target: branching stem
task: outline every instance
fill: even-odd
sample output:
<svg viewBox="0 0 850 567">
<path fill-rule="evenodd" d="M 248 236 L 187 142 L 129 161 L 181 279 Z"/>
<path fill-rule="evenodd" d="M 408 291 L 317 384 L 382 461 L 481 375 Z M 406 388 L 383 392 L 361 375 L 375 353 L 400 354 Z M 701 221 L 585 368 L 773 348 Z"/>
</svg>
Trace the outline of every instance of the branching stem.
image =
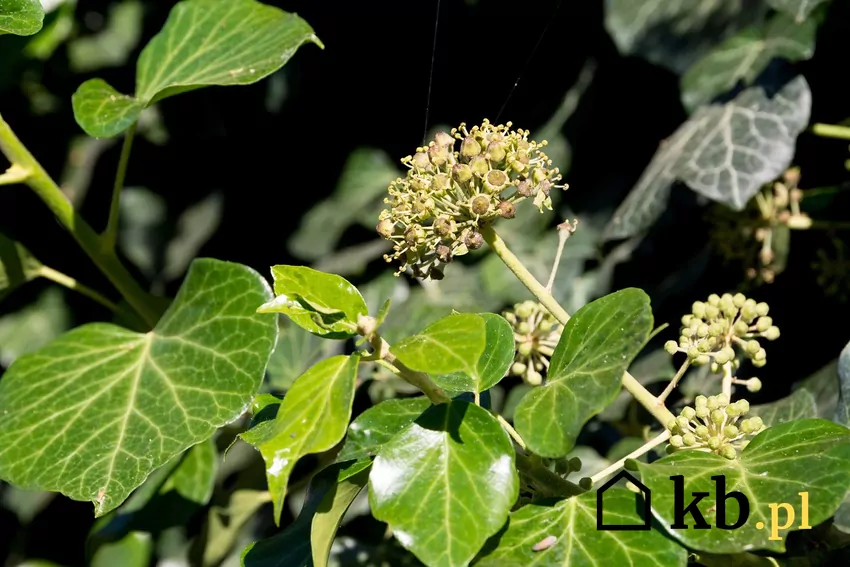
<svg viewBox="0 0 850 567">
<path fill-rule="evenodd" d="M 516 457 L 516 463 L 517 469 L 531 481 L 542 497 L 570 497 L 586 492 L 581 487 L 567 480 L 551 471 L 544 466 L 536 459 L 517 450 Z"/>
<path fill-rule="evenodd" d="M 75 279 L 65 274 L 47 266 L 41 266 L 38 272 L 40 276 L 53 282 L 75 291 L 93 300 L 116 313 L 120 312 L 120 307 L 98 292 L 80 283 Z"/>
<path fill-rule="evenodd" d="M 637 458 L 648 452 L 667 440 L 670 436 L 670 431 L 665 429 L 664 431 L 637 449 L 598 473 L 592 476 L 591 480 L 594 485 L 622 468 L 627 460 Z"/>
<path fill-rule="evenodd" d="M 690 359 L 686 359 L 663 392 L 657 398 L 659 404 L 663 404 L 666 399 L 675 388 L 689 367 L 690 365 Z"/>
<path fill-rule="evenodd" d="M 556 300 L 511 251 L 490 225 L 481 229 L 482 235 L 487 243 L 513 273 L 561 324 L 566 325 L 570 316 Z M 676 417 L 630 374 L 625 372 L 622 378 L 622 384 L 642 406 L 654 416 L 663 427 Z"/>
<path fill-rule="evenodd" d="M 516 443 L 524 450 L 527 450 L 527 446 L 522 438 L 519 434 L 513 427 L 503 416 L 496 414 L 497 419 L 502 426 Z"/>
<path fill-rule="evenodd" d="M 116 244 L 119 224 L 120 208 L 120 197 L 124 184 L 134 138 L 136 133 L 137 123 L 135 123 L 126 131 L 112 192 L 108 221 L 104 232 L 102 236 L 102 245 L 105 252 L 109 253 L 114 251 Z"/>
<path fill-rule="evenodd" d="M 398 376 L 419 389 L 435 404 L 446 403 L 452 399 L 429 378 L 427 374 L 415 371 L 407 367 L 390 352 L 390 345 L 381 336 L 376 330 L 370 333 L 368 339 L 375 352 L 375 356 L 384 361 L 397 371 Z"/>
</svg>

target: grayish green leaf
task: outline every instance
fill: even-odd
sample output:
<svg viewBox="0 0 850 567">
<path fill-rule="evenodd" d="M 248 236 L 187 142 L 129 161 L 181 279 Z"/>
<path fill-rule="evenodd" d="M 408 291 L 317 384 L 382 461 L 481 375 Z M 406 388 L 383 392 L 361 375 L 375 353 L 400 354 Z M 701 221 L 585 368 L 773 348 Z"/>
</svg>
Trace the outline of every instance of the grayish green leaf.
<svg viewBox="0 0 850 567">
<path fill-rule="evenodd" d="M 40 276 L 42 265 L 27 249 L 20 244 L 0 234 L 0 300 L 17 287 Z"/>
<path fill-rule="evenodd" d="M 637 55 L 655 64 L 663 66 L 678 74 L 684 73 L 699 57 L 718 43 L 742 28 L 759 22 L 767 9 L 762 3 L 743 0 L 605 0 L 605 26 L 621 53 L 625 55 Z"/>
<path fill-rule="evenodd" d="M 835 418 L 839 400 L 841 395 L 839 382 L 838 369 L 839 359 L 835 359 L 824 366 L 810 376 L 795 384 L 795 388 L 804 388 L 810 392 L 814 397 L 818 409 L 818 413 L 817 417 L 824 419 L 833 419 Z"/>
<path fill-rule="evenodd" d="M 646 230 L 656 221 L 666 206 L 672 184 L 676 181 L 685 182 L 693 191 L 740 211 L 762 185 L 773 180 L 789 166 L 794 154 L 796 137 L 808 124 L 811 105 L 811 94 L 804 78 L 800 76 L 788 83 L 770 99 L 760 86 L 747 89 L 727 104 L 702 107 L 669 138 L 663 142 L 635 187 L 616 211 L 606 231 L 606 239 L 628 238 Z"/>
<path fill-rule="evenodd" d="M 711 453 L 696 451 L 680 451 L 650 464 L 638 463 L 642 480 L 652 492 L 653 512 L 662 524 L 671 525 L 674 520 L 674 491 L 671 475 L 684 475 L 684 493 L 709 492 L 708 496 L 700 500 L 697 507 L 705 519 L 713 524 L 715 519 L 713 513 L 718 497 L 712 476 L 723 475 L 726 495 L 735 490 L 743 493 L 749 501 L 750 515 L 746 523 L 736 530 L 710 529 L 670 529 L 670 535 L 692 549 L 722 553 L 734 553 L 759 549 L 784 552 L 788 529 L 778 531 L 783 540 L 770 540 L 771 514 L 769 503 L 790 503 L 794 508 L 799 522 L 801 499 L 800 492 L 808 492 L 808 523 L 814 527 L 834 514 L 850 487 L 850 430 L 832 422 L 816 419 L 807 419 L 778 424 L 757 435 L 735 461 Z M 730 497 L 726 502 L 726 521 L 731 523 L 739 518 L 738 502 Z M 690 515 L 684 521 L 691 527 L 694 521 Z M 799 523 L 795 522 L 792 529 L 798 529 Z"/>
<path fill-rule="evenodd" d="M 153 550 L 153 543 L 151 534 L 142 532 L 131 532 L 119 541 L 112 543 L 104 543 L 92 557 L 91 567 L 114 567 L 119 565 L 123 567 L 145 567 L 149 565 Z"/>
<path fill-rule="evenodd" d="M 354 500 L 368 483 L 369 471 L 364 469 L 352 476 L 343 480 L 329 490 L 320 504 L 313 518 L 310 533 L 313 567 L 327 567 L 331 548 L 338 528 L 346 512 Z"/>
<path fill-rule="evenodd" d="M 277 344 L 268 364 L 267 372 L 270 387 L 278 391 L 288 390 L 299 376 L 320 360 L 341 353 L 343 344 L 337 341 L 328 341 L 301 328 L 284 316 L 279 316 L 279 336 Z"/>
<path fill-rule="evenodd" d="M 301 266 L 276 265 L 271 268 L 276 298 L 257 309 L 262 313 L 283 313 L 299 326 L 319 336 L 336 339 L 343 339 L 355 336 L 359 317 L 368 314 L 368 309 L 358 289 L 342 277 Z"/>
<path fill-rule="evenodd" d="M 725 41 L 689 69 L 681 80 L 682 98 L 684 106 L 692 112 L 699 106 L 732 89 L 740 80 L 750 85 L 775 57 L 792 61 L 810 59 L 814 53 L 817 24 L 813 19 L 798 23 L 788 16 L 779 13 L 763 29 L 756 27 L 746 29 Z"/>
<path fill-rule="evenodd" d="M 195 260 L 174 302 L 153 330 L 143 335 L 110 324 L 94 323 L 77 328 L 37 351 L 18 358 L 0 382 L 0 477 L 23 488 L 58 491 L 73 499 L 94 502 L 97 517 L 117 507 L 151 472 L 191 446 L 209 438 L 215 430 L 243 414 L 260 385 L 277 333 L 275 320 L 255 314 L 255 306 L 272 296 L 267 284 L 258 273 L 242 265 L 208 259 Z"/>
<path fill-rule="evenodd" d="M 208 516 L 208 528 L 206 545 L 203 552 L 204 566 L 218 565 L 231 549 L 248 521 L 256 515 L 261 506 L 271 501 L 269 491 L 248 490 L 235 490 L 230 496 L 229 501 L 225 507 L 215 506 L 210 508 Z"/>
<path fill-rule="evenodd" d="M 419 418 L 382 447 L 373 463 L 369 481 L 370 503 L 374 517 L 389 524 L 397 541 L 430 567 L 460 567 L 468 565 L 488 538 L 503 526 L 519 492 L 513 444 L 495 418 L 479 406 L 456 400 L 427 409 Z"/>
<path fill-rule="evenodd" d="M 400 361 L 413 370 L 434 374 L 436 379 L 440 375 L 461 372 L 471 375 L 477 372 L 477 364 L 485 349 L 487 333 L 486 322 L 484 318 L 476 314 L 463 314 L 457 313 L 442 318 L 428 326 L 419 333 L 394 345 L 391 351 Z"/>
<path fill-rule="evenodd" d="M 284 398 L 268 438 L 261 440 L 258 447 L 266 464 L 266 475 L 274 506 L 275 522 L 279 522 L 286 494 L 289 476 L 296 463 L 302 456 L 331 449 L 344 437 L 350 416 L 359 357 L 339 355 L 319 362 L 297 380 Z"/>
<path fill-rule="evenodd" d="M 288 242 L 290 252 L 300 258 L 312 261 L 321 259 L 332 252 L 342 234 L 357 219 L 350 213 L 364 211 L 374 212 L 370 221 L 373 226 L 377 224 L 377 217 L 381 202 L 389 184 L 400 175 L 399 169 L 383 150 L 371 148 L 358 148 L 351 153 L 346 162 L 334 193 L 310 210 L 303 218 L 297 231 Z"/>
<path fill-rule="evenodd" d="M 790 421 L 818 417 L 816 404 L 813 395 L 804 388 L 800 388 L 787 397 L 771 403 L 751 406 L 749 414 L 753 416 L 759 416 L 767 426 L 771 426 Z"/>
<path fill-rule="evenodd" d="M 191 261 L 195 258 L 203 246 L 213 235 L 218 229 L 223 211 L 223 197 L 221 193 L 214 192 L 185 210 L 178 219 L 175 235 L 169 242 L 165 250 L 165 260 L 162 274 L 166 281 L 171 281 L 183 274 Z"/>
<path fill-rule="evenodd" d="M 572 448 L 583 425 L 613 401 L 620 389 L 622 375 L 645 344 L 652 329 L 653 321 L 649 298 L 642 290 L 627 288 L 594 301 L 583 307 L 568 321 L 552 357 L 545 384 L 529 391 L 517 407 L 514 420 L 516 429 L 531 451 L 544 457 L 557 458 L 565 456 Z"/>
<path fill-rule="evenodd" d="M 82 37 L 68 43 L 68 57 L 71 68 L 75 73 L 85 73 L 103 67 L 120 66 L 126 64 L 127 60 L 140 41 L 142 33 L 142 20 L 144 13 L 143 4 L 137 0 L 124 0 L 118 3 L 109 6 L 106 24 L 103 30 L 96 34 Z"/>
<path fill-rule="evenodd" d="M 850 342 L 842 350 L 839 356 L 837 367 L 839 391 L 838 402 L 835 414 L 834 420 L 843 425 L 850 427 Z"/>
<path fill-rule="evenodd" d="M 349 426 L 346 441 L 337 458 L 338 462 L 374 457 L 383 445 L 388 442 L 404 428 L 413 422 L 432 404 L 427 398 L 419 396 L 414 398 L 394 399 L 385 400 L 362 413 Z"/>
<path fill-rule="evenodd" d="M 687 551 L 655 529 L 648 531 L 606 531 L 597 529 L 596 492 L 589 492 L 566 500 L 528 504 L 511 514 L 507 530 L 488 545 L 481 560 L 475 564 L 481 567 L 597 567 L 601 565 L 643 567 L 684 567 L 687 563 Z M 613 488 L 605 492 L 603 509 L 605 524 L 642 524 L 643 520 L 635 511 L 643 507 L 639 496 L 625 489 Z M 542 543 L 551 542 L 550 546 L 535 550 Z"/>
<path fill-rule="evenodd" d="M 828 0 L 766 0 L 767 4 L 776 10 L 794 17 L 797 22 L 803 22 L 811 14 L 814 9 Z"/>
<path fill-rule="evenodd" d="M 147 189 L 138 187 L 126 187 L 121 191 L 118 243 L 122 253 L 149 279 L 153 279 L 160 267 L 158 253 L 163 244 L 167 211 L 167 205 L 163 197 Z"/>
<path fill-rule="evenodd" d="M 21 36 L 29 36 L 34 34 L 41 30 L 43 24 L 44 12 L 40 0 L 0 0 L 0 35 L 8 33 Z"/>
<path fill-rule="evenodd" d="M 122 132 L 132 124 L 146 106 L 173 95 L 207 86 L 247 85 L 257 82 L 281 68 L 303 44 L 310 42 L 323 47 L 310 26 L 298 16 L 252 0 L 183 0 L 174 6 L 163 28 L 143 49 L 137 64 L 135 96 L 122 95 L 98 78 L 83 84 L 73 98 L 75 117 L 82 128 L 90 135 L 96 137 L 110 137 Z"/>
<path fill-rule="evenodd" d="M 214 439 L 210 439 L 192 447 L 163 487 L 163 492 L 172 489 L 176 490 L 179 494 L 189 501 L 204 507 L 209 501 L 214 490 L 219 456 Z"/>
<path fill-rule="evenodd" d="M 70 328 L 71 322 L 71 316 L 60 289 L 53 287 L 44 291 L 33 304 L 27 306 L 16 312 L 0 317 L 0 365 L 8 367 L 20 356 L 43 347 Z"/>
</svg>

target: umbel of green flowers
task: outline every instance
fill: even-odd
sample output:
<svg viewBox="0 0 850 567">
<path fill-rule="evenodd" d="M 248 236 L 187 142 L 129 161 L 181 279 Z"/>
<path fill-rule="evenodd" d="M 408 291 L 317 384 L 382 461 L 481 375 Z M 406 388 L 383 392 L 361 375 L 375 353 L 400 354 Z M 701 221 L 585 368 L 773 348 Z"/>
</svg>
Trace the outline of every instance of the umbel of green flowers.
<svg viewBox="0 0 850 567">
<path fill-rule="evenodd" d="M 668 447 L 671 452 L 688 449 L 712 452 L 731 460 L 736 458 L 738 450 L 743 450 L 749 442 L 749 437 L 758 433 L 764 429 L 764 425 L 760 417 L 743 418 L 749 412 L 749 404 L 744 398 L 730 404 L 729 396 L 722 393 L 715 396 L 696 396 L 695 407 L 684 406 L 677 418 L 666 425 L 671 434 Z"/>
<path fill-rule="evenodd" d="M 410 267 L 417 278 L 442 279 L 444 266 L 454 258 L 481 247 L 484 243 L 480 228 L 500 218 L 514 218 L 517 203 L 530 198 L 540 210 L 551 207 L 550 191 L 554 188 L 567 188 L 556 183 L 562 179 L 559 171 L 541 150 L 547 143 L 528 140 L 529 132 L 524 130 L 511 130 L 511 123 L 494 125 L 485 120 L 482 124 L 468 129 L 463 123 L 449 133 L 439 132 L 427 147 L 419 147 L 414 155 L 405 157 L 401 161 L 408 169 L 406 176 L 393 181 L 389 187 L 389 196 L 383 201 L 391 207 L 381 212 L 376 232 L 393 243 L 393 253 L 385 256 L 386 261 L 401 260 L 397 275 Z"/>
<path fill-rule="evenodd" d="M 560 339 L 564 327 L 539 303 L 530 300 L 521 303 L 515 304 L 511 310 L 502 313 L 506 320 L 512 325 L 516 346 L 516 352 L 514 362 L 510 368 L 509 374 L 522 377 L 525 382 L 531 385 L 539 385 L 542 381 L 542 372 L 549 367 L 549 359 L 552 355 Z"/>
<path fill-rule="evenodd" d="M 692 307 L 692 313 L 683 316 L 679 341 L 668 341 L 665 345 L 665 349 L 672 354 L 679 352 L 687 353 L 688 358 L 693 365 L 711 364 L 712 372 L 719 372 L 724 365 L 730 362 L 735 369 L 740 365 L 736 348 L 752 361 L 753 366 L 762 367 L 766 362 L 766 352 L 758 339 L 762 338 L 771 341 L 777 339 L 781 333 L 768 315 L 769 307 L 765 302 L 759 303 L 739 293 L 734 295 L 727 293 L 721 296 L 711 294 L 706 302 L 696 301 Z"/>
</svg>

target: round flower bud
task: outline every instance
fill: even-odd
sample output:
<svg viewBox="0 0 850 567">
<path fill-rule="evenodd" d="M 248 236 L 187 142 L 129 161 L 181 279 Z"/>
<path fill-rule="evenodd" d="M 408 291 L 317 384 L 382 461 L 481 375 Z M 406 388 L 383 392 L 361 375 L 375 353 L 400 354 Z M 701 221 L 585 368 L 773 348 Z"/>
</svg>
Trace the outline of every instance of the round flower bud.
<svg viewBox="0 0 850 567">
<path fill-rule="evenodd" d="M 713 450 L 717 450 L 721 445 L 721 440 L 719 436 L 713 436 L 709 438 L 708 443 L 709 448 Z"/>
<path fill-rule="evenodd" d="M 778 339 L 780 335 L 780 329 L 776 326 L 771 326 L 765 331 L 763 336 L 768 340 L 772 341 Z"/>
<path fill-rule="evenodd" d="M 719 316 L 720 312 L 719 308 L 717 306 L 709 304 L 706 308 L 706 319 L 715 319 Z"/>
<path fill-rule="evenodd" d="M 533 369 L 529 368 L 525 376 L 525 379 L 528 384 L 535 386 L 542 384 L 542 375 L 538 372 Z"/>
<path fill-rule="evenodd" d="M 720 406 L 717 396 L 709 396 L 707 401 L 707 405 L 708 409 L 713 411 L 714 410 L 718 409 Z"/>
<path fill-rule="evenodd" d="M 436 247 L 435 252 L 436 256 L 441 262 L 446 263 L 450 262 L 452 257 L 451 249 L 447 246 L 443 244 L 440 244 Z"/>
<path fill-rule="evenodd" d="M 750 419 L 745 419 L 740 424 L 740 428 L 742 432 L 746 434 L 750 434 L 754 432 L 755 428 L 753 424 Z"/>
<path fill-rule="evenodd" d="M 681 430 L 687 430 L 689 426 L 689 419 L 683 416 L 680 416 L 676 418 L 677 424 Z"/>
<path fill-rule="evenodd" d="M 522 342 L 517 346 L 517 351 L 521 356 L 526 357 L 530 356 L 533 350 L 533 344 L 527 340 L 526 342 Z"/>
<path fill-rule="evenodd" d="M 591 478 L 589 477 L 584 477 L 579 480 L 579 485 L 583 490 L 588 491 L 592 488 L 593 482 Z"/>
<path fill-rule="evenodd" d="M 709 364 L 711 359 L 710 358 L 707 354 L 702 354 L 696 358 L 693 362 L 694 365 L 699 366 L 703 366 Z"/>
<path fill-rule="evenodd" d="M 712 350 L 712 346 L 710 342 L 706 340 L 701 340 L 697 345 L 698 350 L 702 353 L 708 353 Z"/>
<path fill-rule="evenodd" d="M 480 177 L 486 175 L 489 170 L 489 165 L 486 159 L 480 156 L 476 156 L 470 160 L 469 165 L 471 169 L 474 174 Z"/>
<path fill-rule="evenodd" d="M 671 432 L 677 430 L 678 426 L 678 422 L 675 419 L 671 420 L 667 423 L 667 429 L 671 431 Z"/>
<path fill-rule="evenodd" d="M 698 337 L 703 338 L 707 337 L 709 333 L 709 326 L 703 323 L 697 328 L 696 333 Z"/>
<path fill-rule="evenodd" d="M 739 336 L 745 336 L 749 331 L 749 325 L 743 320 L 739 319 L 739 320 L 735 322 L 733 329 L 735 334 Z"/>
<path fill-rule="evenodd" d="M 709 305 L 717 307 L 720 302 L 720 298 L 721 297 L 716 294 L 711 294 L 708 298 L 708 303 Z"/>
<path fill-rule="evenodd" d="M 473 177 L 473 173 L 469 165 L 465 164 L 457 164 L 452 167 L 452 176 L 457 182 L 462 183 L 466 183 L 470 181 Z"/>
<path fill-rule="evenodd" d="M 742 307 L 741 312 L 741 316 L 744 321 L 748 323 L 751 322 L 758 317 L 758 313 L 755 305 L 747 303 Z"/>
<path fill-rule="evenodd" d="M 745 350 L 748 354 L 753 355 L 757 353 L 761 348 L 760 343 L 756 340 L 749 340 L 745 346 Z"/>
<path fill-rule="evenodd" d="M 698 418 L 704 419 L 708 417 L 710 412 L 710 411 L 707 407 L 703 406 L 701 407 L 697 407 L 695 411 Z"/>
<path fill-rule="evenodd" d="M 720 451 L 720 455 L 726 459 L 733 460 L 737 457 L 737 453 L 735 448 L 730 445 L 724 445 Z"/>
<path fill-rule="evenodd" d="M 760 359 L 762 360 L 754 359 L 751 362 L 753 366 L 757 368 L 761 368 L 765 366 L 766 364 L 766 359 Z"/>
<path fill-rule="evenodd" d="M 726 418 L 725 414 L 722 410 L 716 409 L 711 412 L 710 418 L 712 422 L 716 425 L 718 425 L 724 422 Z"/>
<path fill-rule="evenodd" d="M 483 236 L 479 233 L 475 231 L 470 231 L 465 234 L 464 240 L 464 244 L 471 250 L 475 250 L 483 246 L 484 242 Z"/>
<path fill-rule="evenodd" d="M 500 143 L 495 141 L 488 144 L 486 152 L 491 162 L 496 163 L 503 161 L 505 158 L 506 154 L 504 146 Z"/>
<path fill-rule="evenodd" d="M 754 377 L 747 380 L 746 387 L 748 391 L 754 393 L 760 391 L 762 384 L 759 378 Z"/>
<path fill-rule="evenodd" d="M 508 201 L 501 201 L 497 207 L 497 211 L 499 215 L 503 218 L 508 219 L 514 218 L 516 213 L 516 209 L 514 204 Z"/>
<path fill-rule="evenodd" d="M 527 368 L 526 364 L 519 362 L 514 362 L 511 367 L 511 374 L 516 376 L 524 374 Z"/>
<path fill-rule="evenodd" d="M 756 416 L 749 418 L 750 423 L 751 422 L 754 431 L 758 431 L 762 429 L 764 426 L 763 421 L 760 416 Z"/>
<path fill-rule="evenodd" d="M 756 321 L 756 330 L 761 333 L 764 333 L 772 324 L 772 318 L 767 316 L 761 317 Z"/>
<path fill-rule="evenodd" d="M 664 343 L 664 348 L 668 353 L 672 355 L 678 352 L 678 344 L 675 342 L 677 341 L 669 340 Z"/>
<path fill-rule="evenodd" d="M 679 435 L 673 435 L 670 439 L 670 444 L 674 447 L 678 448 L 682 447 L 684 443 L 683 441 L 683 437 Z"/>
<path fill-rule="evenodd" d="M 694 434 L 699 438 L 704 440 L 709 437 L 709 430 L 707 426 L 701 424 L 694 428 Z"/>
<path fill-rule="evenodd" d="M 716 322 L 714 322 L 709 325 L 709 336 L 714 337 L 718 337 L 723 334 L 723 326 Z"/>
<path fill-rule="evenodd" d="M 695 399 L 695 404 L 697 408 L 702 407 L 706 407 L 707 405 L 707 400 L 706 396 L 702 395 L 698 395 Z"/>
<path fill-rule="evenodd" d="M 497 170 L 492 170 L 487 173 L 485 179 L 485 186 L 490 193 L 496 193 L 504 190 L 509 180 L 508 176 L 504 171 L 496 169 Z"/>
<path fill-rule="evenodd" d="M 535 302 L 529 300 L 523 302 L 516 307 L 515 311 L 517 315 L 521 318 L 527 319 L 533 315 L 536 310 L 536 306 Z"/>
<path fill-rule="evenodd" d="M 683 442 L 685 446 L 692 446 L 696 443 L 696 439 L 694 435 L 691 433 L 685 433 L 682 437 Z"/>
<path fill-rule="evenodd" d="M 582 467 L 582 462 L 580 458 L 578 457 L 574 457 L 568 460 L 568 462 L 570 470 L 575 471 L 580 471 Z"/>
<path fill-rule="evenodd" d="M 485 195 L 476 195 L 470 202 L 470 209 L 473 214 L 478 215 L 484 215 L 488 213 L 490 209 L 490 198 Z"/>
<path fill-rule="evenodd" d="M 472 136 L 468 136 L 461 141 L 460 150 L 460 155 L 465 158 L 471 158 L 477 156 L 481 153 L 481 146 Z"/>
<path fill-rule="evenodd" d="M 733 403 L 726 407 L 726 414 L 730 417 L 736 417 L 740 415 L 741 415 L 740 409 L 737 405 Z"/>
<path fill-rule="evenodd" d="M 725 426 L 723 432 L 725 436 L 729 438 L 733 438 L 738 435 L 739 431 L 735 425 L 730 424 L 730 425 Z"/>
<path fill-rule="evenodd" d="M 731 359 L 729 356 L 727 351 L 724 349 L 714 354 L 714 359 L 719 365 L 723 365 L 730 361 Z"/>
<path fill-rule="evenodd" d="M 531 332 L 531 328 L 530 324 L 526 321 L 523 321 L 517 325 L 517 327 L 516 331 L 521 335 L 526 335 L 530 333 Z"/>
<path fill-rule="evenodd" d="M 692 420 L 695 416 L 695 410 L 692 408 L 687 406 L 682 409 L 682 410 L 680 415 L 684 417 L 688 420 Z"/>
<path fill-rule="evenodd" d="M 697 347 L 693 346 L 691 347 L 690 347 L 687 353 L 688 358 L 694 360 L 700 356 L 700 353 Z"/>
<path fill-rule="evenodd" d="M 395 229 L 395 223 L 389 219 L 385 219 L 377 224 L 376 230 L 379 234 L 386 239 L 388 239 L 393 236 Z"/>
<path fill-rule="evenodd" d="M 763 302 L 761 302 L 756 305 L 756 311 L 759 317 L 763 317 L 767 315 L 769 311 L 769 307 L 767 303 Z"/>
<path fill-rule="evenodd" d="M 733 303 L 736 307 L 740 309 L 744 304 L 746 301 L 746 297 L 741 293 L 736 293 L 733 297 Z"/>
<path fill-rule="evenodd" d="M 704 303 L 699 301 L 695 301 L 692 306 L 692 312 L 695 317 L 700 318 L 705 318 L 705 307 L 706 307 Z"/>
<path fill-rule="evenodd" d="M 748 412 L 750 407 L 748 401 L 744 399 L 740 399 L 734 403 L 737 405 L 740 415 L 744 415 Z"/>
<path fill-rule="evenodd" d="M 725 393 L 721 393 L 716 396 L 720 408 L 726 407 L 729 403 L 729 396 Z"/>
<path fill-rule="evenodd" d="M 759 348 L 755 353 L 752 358 L 756 361 L 762 361 L 766 360 L 766 350 L 762 348 Z"/>
</svg>

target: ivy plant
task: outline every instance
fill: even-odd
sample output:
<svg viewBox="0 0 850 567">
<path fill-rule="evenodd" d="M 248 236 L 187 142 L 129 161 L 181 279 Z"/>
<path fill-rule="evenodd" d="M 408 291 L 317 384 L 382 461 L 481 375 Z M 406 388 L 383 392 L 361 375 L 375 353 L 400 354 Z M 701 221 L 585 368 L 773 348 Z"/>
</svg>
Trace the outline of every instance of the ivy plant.
<svg viewBox="0 0 850 567">
<path fill-rule="evenodd" d="M 462 275 L 464 258 L 487 249 L 496 262 L 488 268 L 511 274 L 527 296 L 501 313 L 460 308 L 387 340 L 387 322 L 395 307 L 389 292 L 360 289 L 341 275 L 305 266 L 274 264 L 266 275 L 236 263 L 209 258 L 194 259 L 174 299 L 154 296 L 135 280 L 117 253 L 120 201 L 138 122 L 153 104 L 203 87 L 253 84 L 278 70 L 306 44 L 324 45 L 301 17 L 252 0 L 181 0 L 138 58 L 135 93 L 123 95 L 99 77 L 82 83 L 71 100 L 76 121 L 90 137 L 124 137 L 105 230 L 96 233 L 4 119 L 0 118 L 0 148 L 10 163 L 0 185 L 25 184 L 40 198 L 122 297 L 120 303 L 41 263 L 23 245 L 0 236 L 0 295 L 41 276 L 77 290 L 115 312 L 115 321 L 80 325 L 17 357 L 0 380 L 0 478 L 22 489 L 56 492 L 92 504 L 97 521 L 90 537 L 93 564 L 117 564 L 126 553 L 149 558 L 151 546 L 143 532 L 130 529 L 149 503 L 172 492 L 201 507 L 210 503 L 220 459 L 214 437 L 247 413 L 251 422 L 236 433 L 228 451 L 256 451 L 262 460 L 267 491 L 236 490 L 226 504 L 211 508 L 208 539 L 224 548 L 235 541 L 227 526 L 242 524 L 270 502 L 277 534 L 246 544 L 239 558 L 243 566 L 327 566 L 340 524 L 357 498 L 365 494 L 370 512 L 408 556 L 429 567 L 599 565 L 677 566 L 723 554 L 742 566 L 748 558 L 782 556 L 789 533 L 832 522 L 846 530 L 850 468 L 847 355 L 839 359 L 840 397 L 836 413 L 825 420 L 806 388 L 770 405 L 751 405 L 747 397 L 763 387 L 754 370 L 764 367 L 783 321 L 765 301 L 723 289 L 695 302 L 677 323 L 678 336 L 665 342 L 663 388 L 656 394 L 630 370 L 653 337 L 667 326 L 654 320 L 652 298 L 640 288 L 623 288 L 585 302 L 570 316 L 555 290 L 563 253 L 580 240 L 584 225 L 566 220 L 557 226 L 546 284 L 513 251 L 524 232 L 509 227 L 524 218 L 541 219 L 568 188 L 543 141 L 512 125 L 488 122 L 442 129 L 401 160 L 402 176 L 376 157 L 384 207 L 372 220 L 396 274 L 431 284 Z M 685 102 L 694 112 L 660 148 L 638 183 L 599 235 L 606 239 L 629 239 L 656 221 L 676 181 L 735 212 L 755 201 L 795 228 L 807 228 L 807 216 L 794 207 L 791 163 L 796 137 L 808 124 L 812 93 L 801 76 L 773 94 L 752 85 L 725 101 L 711 101 L 740 80 L 750 83 L 771 58 L 803 59 L 811 55 L 816 22 L 807 19 L 820 2 L 771 1 L 776 12 L 763 27 L 725 30 L 729 37 L 713 51 L 699 54 L 682 80 Z M 605 411 L 622 411 L 624 395 L 640 406 L 648 418 L 642 439 L 593 468 L 574 454 L 588 423 Z M 41 29 L 43 15 L 39 1 L 0 0 L 0 32 L 27 36 Z M 355 415 L 355 396 L 365 377 L 403 382 L 407 395 L 392 396 Z M 608 20 L 620 49 L 632 49 L 640 32 L 625 3 L 613 1 Z M 285 521 L 296 469 L 315 466 L 295 521 Z M 495 409 L 492 394 L 507 377 L 524 383 L 509 412 Z M 700 380 L 693 400 L 672 401 L 687 377 Z M 283 397 L 260 390 L 265 376 L 278 371 Z M 714 69 L 730 52 L 743 61 L 733 71 Z M 219 562 L 223 553 L 213 545 L 204 550 L 204 565 Z M 688 2 L 654 14 L 674 20 Z M 322 252 L 341 230 L 335 226 L 318 245 Z M 692 13 L 681 25 L 701 25 Z"/>
</svg>

